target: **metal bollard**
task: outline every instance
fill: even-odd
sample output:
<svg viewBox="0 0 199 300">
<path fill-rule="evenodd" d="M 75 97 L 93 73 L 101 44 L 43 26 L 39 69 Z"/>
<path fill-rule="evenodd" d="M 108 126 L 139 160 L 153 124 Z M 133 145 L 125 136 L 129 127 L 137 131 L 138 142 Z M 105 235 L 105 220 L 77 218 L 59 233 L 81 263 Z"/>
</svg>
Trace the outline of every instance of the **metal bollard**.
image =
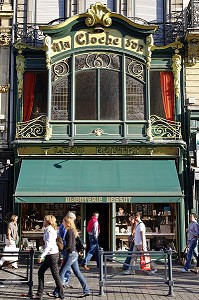
<svg viewBox="0 0 199 300">
<path fill-rule="evenodd" d="M 31 248 L 30 253 L 30 272 L 29 281 L 28 283 L 29 287 L 28 296 L 31 297 L 33 296 L 33 276 L 34 260 L 34 250 L 35 249 Z"/>
<path fill-rule="evenodd" d="M 103 297 L 104 293 L 104 284 L 103 280 L 104 276 L 103 271 L 103 255 L 104 253 L 103 248 L 99 248 L 99 257 L 100 255 L 99 264 L 100 275 L 99 286 L 99 295 L 102 295 Z"/>
<path fill-rule="evenodd" d="M 168 274 L 169 278 L 167 279 L 169 279 L 167 283 L 168 283 L 169 289 L 169 294 L 167 295 L 171 296 L 174 296 L 173 288 L 174 282 L 173 284 L 172 269 L 172 250 L 170 247 L 167 252 L 168 254 Z"/>
</svg>

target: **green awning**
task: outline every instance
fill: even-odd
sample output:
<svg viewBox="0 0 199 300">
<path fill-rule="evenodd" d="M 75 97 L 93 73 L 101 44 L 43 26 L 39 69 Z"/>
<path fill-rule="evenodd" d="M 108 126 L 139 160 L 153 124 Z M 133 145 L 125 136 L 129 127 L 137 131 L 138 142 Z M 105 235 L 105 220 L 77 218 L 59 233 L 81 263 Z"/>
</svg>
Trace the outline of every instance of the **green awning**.
<svg viewBox="0 0 199 300">
<path fill-rule="evenodd" d="M 149 160 L 139 159 L 135 160 L 113 159 L 102 160 L 98 159 L 65 159 L 61 160 L 55 159 L 23 159 L 15 193 L 15 201 L 21 203 L 52 202 L 80 202 L 84 203 L 97 202 L 180 202 L 182 195 L 174 160 Z"/>
</svg>

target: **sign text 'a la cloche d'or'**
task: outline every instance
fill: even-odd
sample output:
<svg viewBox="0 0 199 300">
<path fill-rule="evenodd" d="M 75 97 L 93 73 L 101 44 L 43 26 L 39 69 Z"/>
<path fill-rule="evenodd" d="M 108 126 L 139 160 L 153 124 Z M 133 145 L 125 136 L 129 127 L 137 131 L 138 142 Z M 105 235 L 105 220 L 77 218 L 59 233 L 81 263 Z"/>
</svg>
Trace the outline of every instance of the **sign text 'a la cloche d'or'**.
<svg viewBox="0 0 199 300">
<path fill-rule="evenodd" d="M 75 36 L 67 36 L 58 39 L 54 39 L 51 46 L 52 56 L 54 56 L 60 53 L 70 51 L 72 48 L 72 46 L 76 49 L 84 47 L 103 46 L 107 46 L 115 48 L 119 48 L 135 52 L 143 56 L 145 52 L 145 45 L 144 40 L 133 37 L 127 35 L 123 36 L 120 31 L 114 29 L 110 29 L 104 32 L 100 33 L 95 33 L 90 29 L 81 30 L 76 32 Z"/>
</svg>

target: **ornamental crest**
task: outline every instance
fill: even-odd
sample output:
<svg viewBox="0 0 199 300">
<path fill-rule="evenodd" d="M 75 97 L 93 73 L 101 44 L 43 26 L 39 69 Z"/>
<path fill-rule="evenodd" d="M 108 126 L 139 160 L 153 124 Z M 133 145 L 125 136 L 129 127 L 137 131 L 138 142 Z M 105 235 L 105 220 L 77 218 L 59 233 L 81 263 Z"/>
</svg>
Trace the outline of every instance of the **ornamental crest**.
<svg viewBox="0 0 199 300">
<path fill-rule="evenodd" d="M 112 22 L 112 20 L 110 17 L 111 11 L 105 6 L 107 5 L 98 2 L 94 5 L 92 5 L 91 4 L 90 9 L 87 10 L 87 14 L 88 16 L 85 21 L 86 25 L 90 27 L 100 24 L 105 27 L 107 27 L 111 26 Z"/>
</svg>

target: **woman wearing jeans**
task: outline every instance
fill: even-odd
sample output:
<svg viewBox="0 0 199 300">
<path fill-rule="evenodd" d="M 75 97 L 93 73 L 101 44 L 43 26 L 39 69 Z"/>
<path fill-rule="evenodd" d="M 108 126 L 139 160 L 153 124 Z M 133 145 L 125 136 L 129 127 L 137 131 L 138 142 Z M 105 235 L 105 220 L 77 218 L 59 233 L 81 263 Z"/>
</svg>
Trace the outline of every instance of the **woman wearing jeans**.
<svg viewBox="0 0 199 300">
<path fill-rule="evenodd" d="M 60 275 L 62 283 L 64 283 L 64 276 L 67 270 L 72 269 L 75 275 L 78 279 L 83 289 L 83 294 L 79 297 L 82 298 L 90 295 L 90 291 L 84 278 L 79 268 L 78 261 L 78 254 L 76 250 L 76 238 L 78 234 L 74 221 L 69 217 L 67 216 L 63 218 L 63 223 L 67 231 L 65 238 L 66 244 L 66 250 L 68 254 L 67 260 L 64 260 L 60 270 Z"/>
<path fill-rule="evenodd" d="M 37 299 L 42 299 L 44 287 L 44 275 L 47 269 L 50 268 L 53 277 L 55 281 L 60 298 L 64 300 L 65 299 L 64 294 L 63 287 L 62 283 L 60 279 L 58 266 L 59 252 L 58 247 L 56 242 L 57 234 L 56 218 L 52 215 L 46 215 L 44 218 L 44 226 L 45 228 L 44 233 L 44 237 L 45 247 L 43 252 L 38 260 L 39 263 L 43 262 L 40 267 L 38 273 L 38 288 L 37 293 L 34 298 Z"/>
</svg>

